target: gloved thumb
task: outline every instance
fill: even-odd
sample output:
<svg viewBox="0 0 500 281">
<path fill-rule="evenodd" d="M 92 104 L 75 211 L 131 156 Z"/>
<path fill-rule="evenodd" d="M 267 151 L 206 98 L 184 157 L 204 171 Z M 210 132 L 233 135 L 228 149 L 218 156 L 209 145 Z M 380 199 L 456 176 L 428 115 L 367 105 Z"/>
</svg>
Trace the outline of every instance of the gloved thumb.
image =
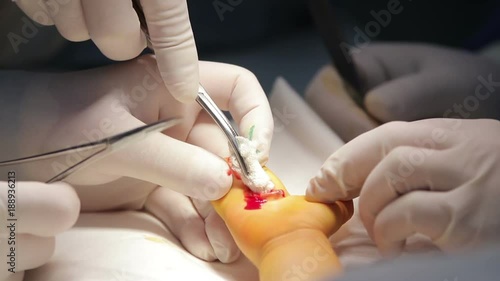
<svg viewBox="0 0 500 281">
<path fill-rule="evenodd" d="M 461 107 L 475 108 L 476 99 L 482 100 L 496 83 L 492 79 L 492 73 L 497 73 L 498 65 L 487 59 L 456 50 L 427 45 L 394 43 L 392 44 L 375 44 L 365 47 L 353 57 L 357 69 L 366 93 L 364 102 L 366 111 L 381 122 L 398 121 L 412 121 L 431 118 L 447 118 L 460 116 L 462 118 L 490 118 L 497 115 L 496 107 L 485 104 L 481 110 L 469 110 L 465 112 Z"/>
<path fill-rule="evenodd" d="M 150 37 L 156 56 L 160 72 L 166 87 L 176 100 L 183 102 L 193 102 L 198 94 L 199 76 L 198 59 L 197 52 L 188 12 L 187 4 L 185 0 L 151 0 L 149 1 L 142 1 L 142 6 L 147 22 Z"/>
<path fill-rule="evenodd" d="M 77 221 L 80 211 L 80 202 L 78 196 L 70 185 L 60 182 L 49 184 L 39 182 L 21 181 L 17 180 L 18 175 L 15 171 L 5 172 L 5 181 L 0 181 L 0 218 L 4 223 L 0 232 L 0 253 L 7 255 L 6 261 L 0 265 L 0 280 L 22 280 L 24 270 L 36 268 L 48 262 L 54 253 L 55 245 L 55 236 L 71 228 Z M 10 268 L 14 269 L 16 273 L 11 275 Z"/>
<path fill-rule="evenodd" d="M 396 44 L 375 44 L 366 47 L 353 57 L 355 64 L 360 76 L 365 92 L 364 102 L 365 110 L 373 117 L 382 123 L 393 121 L 412 121 L 425 118 L 442 116 L 442 109 L 450 99 L 442 96 L 449 93 L 450 81 L 450 72 L 442 72 L 439 65 L 429 64 L 423 65 L 429 56 L 434 55 L 425 48 L 420 48 L 414 45 Z"/>
<path fill-rule="evenodd" d="M 425 72 L 423 73 L 410 74 L 381 84 L 366 93 L 364 103 L 366 110 L 374 117 L 381 122 L 400 121 L 413 121 L 422 119 L 442 117 L 446 114 L 446 109 L 453 107 L 457 92 L 463 92 L 464 90 L 459 83 L 450 83 L 450 79 L 448 73 L 434 72 Z"/>
</svg>

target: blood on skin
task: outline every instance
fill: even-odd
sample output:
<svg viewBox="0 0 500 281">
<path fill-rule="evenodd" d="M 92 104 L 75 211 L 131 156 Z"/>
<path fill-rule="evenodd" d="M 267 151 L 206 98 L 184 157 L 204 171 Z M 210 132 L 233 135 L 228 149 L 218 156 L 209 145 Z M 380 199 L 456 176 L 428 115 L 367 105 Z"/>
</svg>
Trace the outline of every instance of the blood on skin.
<svg viewBox="0 0 500 281">
<path fill-rule="evenodd" d="M 252 210 L 261 209 L 263 204 L 264 204 L 269 200 L 274 200 L 282 198 L 286 197 L 285 196 L 285 194 L 283 190 L 276 189 L 268 192 L 262 193 L 256 193 L 247 188 L 247 190 L 245 190 L 245 200 L 247 203 L 245 209 L 250 210 Z"/>
<path fill-rule="evenodd" d="M 237 172 L 233 170 L 230 167 L 227 172 L 227 174 L 228 176 L 233 175 L 234 175 L 234 176 L 237 180 L 241 180 L 241 175 Z"/>
<path fill-rule="evenodd" d="M 244 193 L 245 197 L 245 202 L 247 202 L 245 209 L 248 210 L 252 210 L 261 209 L 263 204 L 264 204 L 269 200 L 274 200 L 286 197 L 285 196 L 285 191 L 277 189 L 262 193 L 255 193 L 245 185 L 246 189 Z M 227 172 L 227 176 L 233 175 L 237 180 L 241 180 L 241 175 L 237 172 L 232 169 L 231 158 L 226 158 L 229 165 L 229 168 Z"/>
</svg>

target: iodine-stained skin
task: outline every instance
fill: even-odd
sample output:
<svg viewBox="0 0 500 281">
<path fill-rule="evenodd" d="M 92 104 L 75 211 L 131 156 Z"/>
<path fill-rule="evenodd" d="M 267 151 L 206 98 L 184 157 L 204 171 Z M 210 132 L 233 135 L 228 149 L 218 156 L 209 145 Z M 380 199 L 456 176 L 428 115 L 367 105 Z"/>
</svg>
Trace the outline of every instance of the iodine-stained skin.
<svg viewBox="0 0 500 281">
<path fill-rule="evenodd" d="M 352 201 L 344 202 L 339 201 L 332 204 L 315 203 L 307 201 L 304 196 L 290 195 L 277 176 L 265 166 L 264 169 L 276 187 L 271 192 L 261 193 L 254 193 L 232 172 L 234 179 L 232 188 L 223 198 L 212 202 L 215 209 L 225 222 L 242 253 L 258 268 L 261 281 L 282 280 L 292 280 L 296 277 L 302 280 L 315 280 L 341 272 L 342 269 L 337 256 L 330 245 L 328 238 L 344 224 L 353 214 Z M 295 271 L 290 270 L 298 266 Z"/>
</svg>

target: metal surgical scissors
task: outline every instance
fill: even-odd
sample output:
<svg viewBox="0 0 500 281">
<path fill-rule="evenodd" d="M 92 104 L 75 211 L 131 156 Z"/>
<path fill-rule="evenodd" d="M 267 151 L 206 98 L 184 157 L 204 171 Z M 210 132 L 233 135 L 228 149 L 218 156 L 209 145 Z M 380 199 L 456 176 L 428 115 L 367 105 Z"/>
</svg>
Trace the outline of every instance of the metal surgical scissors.
<svg viewBox="0 0 500 281">
<path fill-rule="evenodd" d="M 130 143 L 134 143 L 144 138 L 148 135 L 156 132 L 160 132 L 176 125 L 180 123 L 180 119 L 170 119 L 143 126 L 97 141 L 84 144 L 41 154 L 0 162 L 0 167 L 20 164 L 53 158 L 72 153 L 80 153 L 82 154 L 87 151 L 90 151 L 90 155 L 84 158 L 53 177 L 45 182 L 51 183 L 63 180 L 73 173 L 100 159 Z"/>
</svg>

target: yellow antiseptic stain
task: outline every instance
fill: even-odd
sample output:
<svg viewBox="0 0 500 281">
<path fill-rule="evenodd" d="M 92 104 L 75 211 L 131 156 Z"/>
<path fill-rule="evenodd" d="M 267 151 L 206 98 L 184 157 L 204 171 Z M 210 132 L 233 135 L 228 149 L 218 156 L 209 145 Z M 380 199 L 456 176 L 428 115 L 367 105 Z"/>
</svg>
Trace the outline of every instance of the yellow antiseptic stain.
<svg viewBox="0 0 500 281">
<path fill-rule="evenodd" d="M 165 239 L 161 237 L 156 236 L 152 236 L 146 235 L 143 237 L 147 240 L 158 243 L 168 244 L 168 241 Z"/>
</svg>

